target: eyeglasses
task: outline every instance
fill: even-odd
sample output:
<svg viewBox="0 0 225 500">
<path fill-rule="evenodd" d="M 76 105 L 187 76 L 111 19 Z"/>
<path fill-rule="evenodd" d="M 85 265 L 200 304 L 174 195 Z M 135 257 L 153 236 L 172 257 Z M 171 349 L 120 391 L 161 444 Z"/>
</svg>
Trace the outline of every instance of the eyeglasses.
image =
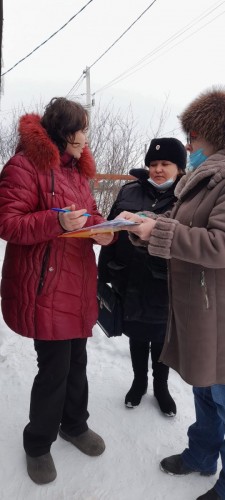
<svg viewBox="0 0 225 500">
<path fill-rule="evenodd" d="M 187 144 L 191 145 L 189 144 L 193 143 L 191 142 L 196 139 L 198 134 L 194 131 L 190 131 L 189 133 L 188 131 L 187 138 Z"/>
</svg>

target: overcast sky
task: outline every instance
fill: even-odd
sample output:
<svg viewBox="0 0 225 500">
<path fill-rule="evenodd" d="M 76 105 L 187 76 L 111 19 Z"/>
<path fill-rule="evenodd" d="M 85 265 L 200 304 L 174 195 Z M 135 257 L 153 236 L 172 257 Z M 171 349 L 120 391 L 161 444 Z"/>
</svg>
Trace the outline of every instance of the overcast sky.
<svg viewBox="0 0 225 500">
<path fill-rule="evenodd" d="M 154 116 L 155 124 L 166 99 L 170 115 L 162 132 L 166 135 L 179 134 L 177 115 L 199 92 L 215 84 L 225 85 L 224 49 L 225 45 L 225 1 L 209 0 L 156 0 L 154 4 L 120 41 L 91 69 L 91 90 L 95 97 L 95 104 L 113 102 L 115 107 L 125 108 L 131 103 L 135 116 L 140 123 L 147 127 Z M 46 103 L 54 96 L 67 95 L 86 67 L 91 65 L 128 27 L 150 4 L 150 0 L 93 0 L 82 12 L 54 37 L 4 77 L 4 91 L 1 100 L 1 119 L 6 119 L 13 107 L 18 107 L 23 103 L 26 109 L 30 109 L 40 102 Z M 71 18 L 89 0 L 41 0 L 37 2 L 29 0 L 4 0 L 3 60 L 3 72 L 7 70 L 41 43 Z M 133 66 L 135 73 L 103 90 L 103 87 Z M 85 103 L 85 83 L 85 78 L 75 93 L 81 101 Z M 141 67 L 136 65 L 146 57 Z"/>
</svg>

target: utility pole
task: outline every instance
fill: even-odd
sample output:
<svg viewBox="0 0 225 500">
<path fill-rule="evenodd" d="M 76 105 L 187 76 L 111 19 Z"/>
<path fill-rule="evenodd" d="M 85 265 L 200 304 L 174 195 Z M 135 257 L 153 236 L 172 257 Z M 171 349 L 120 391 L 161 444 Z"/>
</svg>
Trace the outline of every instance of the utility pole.
<svg viewBox="0 0 225 500">
<path fill-rule="evenodd" d="M 90 68 L 86 66 L 86 68 L 83 72 L 84 76 L 85 74 L 86 82 L 86 106 L 88 111 L 89 117 L 89 129 L 88 136 L 89 144 L 91 141 L 91 109 L 92 105 L 91 94 L 90 75 Z"/>
</svg>

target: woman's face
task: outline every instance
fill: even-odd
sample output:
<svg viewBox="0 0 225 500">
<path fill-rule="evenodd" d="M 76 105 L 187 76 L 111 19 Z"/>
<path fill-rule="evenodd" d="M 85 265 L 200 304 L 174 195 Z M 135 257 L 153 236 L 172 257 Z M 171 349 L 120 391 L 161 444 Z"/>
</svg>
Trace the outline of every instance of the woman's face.
<svg viewBox="0 0 225 500">
<path fill-rule="evenodd" d="M 176 164 L 166 160 L 159 160 L 155 161 L 151 161 L 150 163 L 149 170 L 149 176 L 154 182 L 158 184 L 162 184 L 168 180 L 172 178 L 175 181 L 177 177 L 179 171 L 177 166 Z"/>
<path fill-rule="evenodd" d="M 66 149 L 65 151 L 72 156 L 77 159 L 79 159 L 81 155 L 87 141 L 86 137 L 87 133 L 87 129 L 83 129 L 85 130 L 80 130 L 75 133 L 67 138 L 68 142 L 67 143 Z"/>
<path fill-rule="evenodd" d="M 189 153 L 193 153 L 198 150 L 201 149 L 203 150 L 203 154 L 207 157 L 211 155 L 215 152 L 215 148 L 208 142 L 202 137 L 197 135 L 195 132 L 190 132 L 187 137 L 187 140 L 186 149 Z"/>
</svg>

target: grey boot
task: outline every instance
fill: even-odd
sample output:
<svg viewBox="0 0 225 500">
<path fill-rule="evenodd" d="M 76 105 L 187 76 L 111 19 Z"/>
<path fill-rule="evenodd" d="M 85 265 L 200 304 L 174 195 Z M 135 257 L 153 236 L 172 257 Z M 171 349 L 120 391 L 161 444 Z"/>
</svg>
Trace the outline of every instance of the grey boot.
<svg viewBox="0 0 225 500">
<path fill-rule="evenodd" d="M 79 449 L 81 451 L 87 455 L 92 456 L 99 456 L 104 452 L 105 448 L 105 444 L 102 438 L 96 433 L 90 429 L 81 434 L 77 436 L 67 435 L 60 427 L 59 432 L 60 437 L 69 442 Z"/>
<path fill-rule="evenodd" d="M 56 478 L 57 474 L 53 460 L 50 451 L 49 453 L 36 457 L 31 457 L 26 454 L 27 467 L 27 471 L 29 476 L 35 483 L 40 485 L 45 484 L 52 482 Z"/>
</svg>

